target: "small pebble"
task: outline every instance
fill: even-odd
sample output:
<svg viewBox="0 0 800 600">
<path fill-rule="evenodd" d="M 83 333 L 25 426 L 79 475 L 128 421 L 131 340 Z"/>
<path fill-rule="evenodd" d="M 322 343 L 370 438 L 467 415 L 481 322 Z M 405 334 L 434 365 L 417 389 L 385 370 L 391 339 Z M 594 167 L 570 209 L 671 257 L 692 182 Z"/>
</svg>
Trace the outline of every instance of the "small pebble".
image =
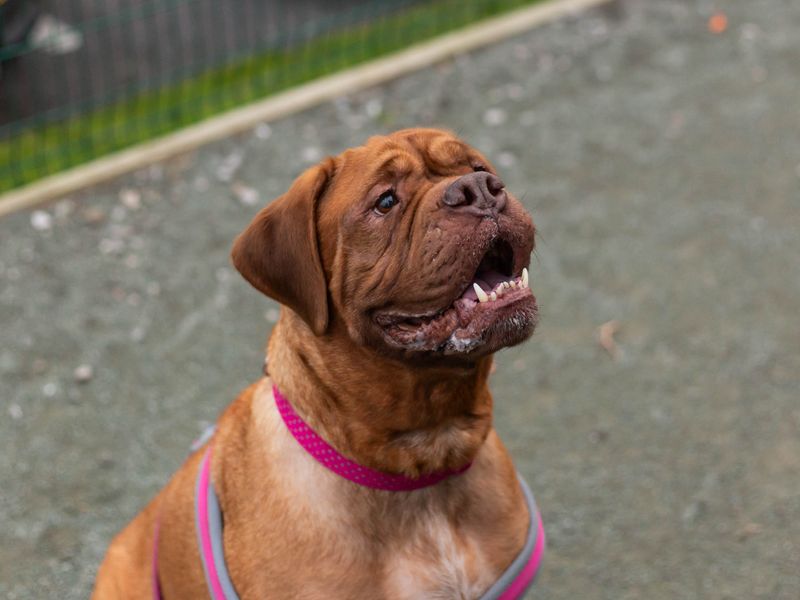
<svg viewBox="0 0 800 600">
<path fill-rule="evenodd" d="M 305 147 L 302 151 L 302 160 L 307 163 L 313 163 L 318 161 L 322 158 L 322 153 L 320 149 L 314 146 Z"/>
<path fill-rule="evenodd" d="M 120 190 L 119 197 L 122 204 L 127 208 L 131 210 L 138 210 L 141 206 L 141 195 L 139 191 L 128 188 Z"/>
<path fill-rule="evenodd" d="M 232 192 L 239 202 L 247 206 L 252 206 L 258 203 L 260 197 L 259 192 L 255 189 L 240 182 L 235 182 L 231 187 Z"/>
<path fill-rule="evenodd" d="M 513 83 L 506 86 L 506 93 L 509 99 L 518 100 L 522 98 L 524 94 L 524 88 L 520 85 L 516 83 Z"/>
<path fill-rule="evenodd" d="M 503 109 L 495 107 L 496 108 L 490 108 L 486 110 L 483 116 L 483 121 L 486 125 L 491 126 L 497 126 L 502 124 L 506 122 L 507 116 L 506 112 Z"/>
<path fill-rule="evenodd" d="M 366 114 L 369 118 L 374 119 L 381 115 L 383 111 L 383 101 L 379 98 L 373 98 L 366 102 L 364 109 Z"/>
<path fill-rule="evenodd" d="M 508 169 L 512 167 L 516 164 L 517 160 L 514 154 L 510 152 L 501 152 L 497 158 L 497 164 L 502 168 Z"/>
<path fill-rule="evenodd" d="M 63 220 L 70 216 L 74 212 L 75 204 L 72 200 L 68 199 L 64 199 L 55 204 L 54 209 L 54 214 L 56 219 Z"/>
<path fill-rule="evenodd" d="M 41 210 L 37 210 L 32 213 L 30 218 L 31 226 L 37 231 L 48 231 L 52 229 L 52 216 L 48 212 Z"/>
<path fill-rule="evenodd" d="M 92 225 L 96 225 L 102 223 L 106 218 L 106 212 L 101 208 L 93 206 L 85 208 L 82 212 L 82 216 L 85 222 Z"/>
<path fill-rule="evenodd" d="M 93 377 L 94 374 L 92 365 L 88 364 L 80 364 L 74 371 L 73 376 L 76 383 L 84 384 L 89 382 Z"/>
<path fill-rule="evenodd" d="M 103 468 L 109 468 L 114 466 L 116 461 L 115 461 L 112 453 L 108 450 L 104 450 L 99 453 L 98 459 L 99 465 Z"/>
<path fill-rule="evenodd" d="M 215 279 L 220 283 L 228 282 L 231 278 L 231 271 L 226 267 L 218 267 L 215 272 Z"/>
<path fill-rule="evenodd" d="M 146 293 L 150 296 L 156 296 L 160 295 L 161 288 L 159 283 L 155 281 L 152 281 L 147 284 L 146 289 Z"/>
<path fill-rule="evenodd" d="M 15 403 L 11 403 L 8 408 L 8 412 L 10 416 L 13 420 L 20 420 L 23 416 L 23 412 L 21 407 Z"/>
<path fill-rule="evenodd" d="M 133 292 L 127 296 L 126 300 L 129 305 L 135 307 L 141 304 L 141 295 L 135 292 Z"/>
<path fill-rule="evenodd" d="M 598 443 L 605 442 L 608 438 L 609 434 L 607 430 L 601 429 L 594 429 L 589 434 L 589 438 L 591 442 L 596 444 Z"/>
<path fill-rule="evenodd" d="M 752 23 L 746 23 L 741 26 L 740 31 L 740 36 L 742 40 L 747 41 L 751 41 L 756 39 L 762 32 L 761 28 L 757 25 Z"/>
<path fill-rule="evenodd" d="M 269 139 L 272 135 L 272 129 L 270 125 L 266 123 L 261 123 L 256 127 L 255 132 L 256 137 L 261 140 L 265 140 Z"/>
<path fill-rule="evenodd" d="M 101 253 L 105 255 L 114 254 L 120 253 L 124 247 L 124 243 L 122 240 L 116 239 L 105 238 L 100 240 L 98 244 L 98 248 Z"/>
<path fill-rule="evenodd" d="M 705 500 L 695 500 L 686 506 L 682 514 L 683 523 L 692 524 L 699 520 L 703 516 L 706 511 L 707 506 Z"/>
<path fill-rule="evenodd" d="M 235 151 L 223 158 L 223 159 L 217 167 L 215 171 L 215 174 L 218 180 L 222 182 L 230 182 L 235 174 L 241 166 L 243 162 L 243 153 L 240 151 Z"/>
<path fill-rule="evenodd" d="M 42 389 L 43 394 L 47 397 L 54 397 L 57 392 L 57 387 L 55 383 L 49 382 L 44 385 Z"/>
</svg>

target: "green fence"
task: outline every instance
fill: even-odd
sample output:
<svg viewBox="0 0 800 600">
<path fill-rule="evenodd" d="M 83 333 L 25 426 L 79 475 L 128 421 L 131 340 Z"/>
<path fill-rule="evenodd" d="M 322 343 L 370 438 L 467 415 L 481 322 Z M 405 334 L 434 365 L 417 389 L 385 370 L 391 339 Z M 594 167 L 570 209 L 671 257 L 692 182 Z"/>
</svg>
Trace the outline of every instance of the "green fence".
<svg viewBox="0 0 800 600">
<path fill-rule="evenodd" d="M 0 191 L 4 191 L 198 121 L 202 119 L 315 78 L 388 53 L 476 21 L 530 3 L 536 0 L 405 0 L 56 0 L 33 5 L 24 0 L 0 0 Z"/>
</svg>

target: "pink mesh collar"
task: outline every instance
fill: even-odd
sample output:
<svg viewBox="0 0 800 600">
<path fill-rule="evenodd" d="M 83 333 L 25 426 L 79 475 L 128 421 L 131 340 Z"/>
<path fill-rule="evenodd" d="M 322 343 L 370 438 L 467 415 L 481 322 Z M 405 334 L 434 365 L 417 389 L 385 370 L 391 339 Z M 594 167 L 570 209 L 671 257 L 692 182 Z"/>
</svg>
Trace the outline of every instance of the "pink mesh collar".
<svg viewBox="0 0 800 600">
<path fill-rule="evenodd" d="M 350 481 L 366 487 L 390 491 L 410 491 L 434 485 L 450 477 L 464 472 L 469 468 L 469 464 L 458 470 L 428 474 L 415 479 L 401 475 L 382 472 L 361 465 L 343 456 L 307 425 L 274 385 L 273 393 L 278 410 L 289 431 L 305 450 L 318 462 L 334 473 Z"/>
</svg>

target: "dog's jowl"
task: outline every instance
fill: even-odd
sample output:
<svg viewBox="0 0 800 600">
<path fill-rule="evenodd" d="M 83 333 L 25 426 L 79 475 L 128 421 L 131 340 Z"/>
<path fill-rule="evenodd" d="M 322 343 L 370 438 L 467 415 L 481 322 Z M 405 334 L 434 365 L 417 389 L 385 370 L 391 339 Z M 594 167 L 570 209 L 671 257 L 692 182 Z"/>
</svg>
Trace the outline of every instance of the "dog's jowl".
<svg viewBox="0 0 800 600">
<path fill-rule="evenodd" d="M 529 262 L 534 243 L 534 223 L 485 157 L 447 131 L 412 129 L 373 139 L 304 171 L 285 194 L 262 209 L 233 243 L 232 263 L 255 288 L 283 305 L 268 344 L 268 374 L 245 390 L 221 415 L 212 434 L 196 448 L 166 486 L 113 541 L 98 574 L 94 598 L 334 599 L 519 598 L 533 580 L 544 550 L 544 533 L 533 499 L 492 426 L 492 399 L 487 385 L 494 351 L 527 340 L 537 324 L 537 303 L 530 289 Z"/>
</svg>

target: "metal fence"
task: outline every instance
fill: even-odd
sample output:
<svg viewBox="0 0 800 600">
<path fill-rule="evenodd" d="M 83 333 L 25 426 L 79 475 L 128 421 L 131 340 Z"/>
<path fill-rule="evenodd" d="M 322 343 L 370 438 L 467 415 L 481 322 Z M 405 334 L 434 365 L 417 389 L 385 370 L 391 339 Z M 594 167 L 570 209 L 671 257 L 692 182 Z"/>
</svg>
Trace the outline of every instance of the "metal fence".
<svg viewBox="0 0 800 600">
<path fill-rule="evenodd" d="M 346 67 L 403 48 L 436 35 L 536 0 L 38 0 L 0 0 L 0 192 L 198 121 L 209 116 Z"/>
</svg>

